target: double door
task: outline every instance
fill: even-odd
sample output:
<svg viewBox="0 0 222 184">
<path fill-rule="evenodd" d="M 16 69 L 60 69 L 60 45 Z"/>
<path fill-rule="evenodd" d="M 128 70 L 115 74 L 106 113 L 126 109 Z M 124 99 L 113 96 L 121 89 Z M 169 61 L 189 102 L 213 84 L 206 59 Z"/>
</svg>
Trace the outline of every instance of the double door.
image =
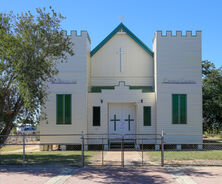
<svg viewBox="0 0 222 184">
<path fill-rule="evenodd" d="M 109 133 L 111 138 L 121 137 L 120 136 L 120 135 L 131 134 L 136 134 L 136 124 L 135 109 L 135 105 L 131 103 L 112 103 L 110 104 L 109 105 Z M 132 138 L 132 136 L 134 137 L 133 135 L 129 136 Z"/>
</svg>

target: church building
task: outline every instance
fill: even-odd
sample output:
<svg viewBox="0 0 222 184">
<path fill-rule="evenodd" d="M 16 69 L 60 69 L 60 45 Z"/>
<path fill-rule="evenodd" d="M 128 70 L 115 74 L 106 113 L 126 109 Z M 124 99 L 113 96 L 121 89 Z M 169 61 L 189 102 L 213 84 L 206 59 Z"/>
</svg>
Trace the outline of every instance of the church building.
<svg viewBox="0 0 222 184">
<path fill-rule="evenodd" d="M 130 135 L 130 139 L 136 140 L 139 135 L 158 135 L 163 131 L 166 136 L 165 142 L 175 144 L 191 143 L 197 144 L 202 142 L 202 103 L 201 42 L 201 32 L 186 31 L 185 34 L 178 30 L 174 35 L 170 30 L 163 34 L 161 30 L 155 32 L 153 40 L 153 49 L 149 48 L 133 33 L 121 22 L 114 30 L 93 49 L 91 51 L 91 41 L 87 31 L 83 31 L 78 35 L 76 31 L 71 31 L 70 36 L 65 31 L 63 36 L 69 36 L 73 42 L 73 50 L 75 54 L 72 56 L 68 56 L 67 62 L 58 64 L 59 72 L 52 83 L 48 84 L 49 88 L 48 100 L 43 111 L 47 114 L 47 118 L 40 123 L 40 134 L 80 134 L 82 133 L 90 135 L 107 135 L 109 143 L 120 135 Z M 81 144 L 81 140 L 79 137 L 59 136 L 53 137 L 47 136 L 43 137 L 39 140 L 43 143 L 58 143 Z M 100 144 L 96 140 L 91 140 L 92 144 Z M 149 142 L 155 144 L 155 140 Z"/>
</svg>

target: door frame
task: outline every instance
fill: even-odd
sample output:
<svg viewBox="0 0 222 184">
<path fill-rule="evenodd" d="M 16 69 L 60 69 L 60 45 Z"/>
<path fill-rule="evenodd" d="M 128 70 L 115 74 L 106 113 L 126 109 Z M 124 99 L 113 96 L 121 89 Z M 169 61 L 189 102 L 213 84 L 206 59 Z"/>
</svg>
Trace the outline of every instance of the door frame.
<svg viewBox="0 0 222 184">
<path fill-rule="evenodd" d="M 137 103 L 135 102 L 107 102 L 107 126 L 108 138 L 109 140 L 109 125 L 110 121 L 109 123 L 110 104 L 122 104 L 120 103 L 125 104 L 133 104 L 131 105 L 135 106 L 135 139 L 137 136 L 136 137 L 137 131 Z M 128 135 L 126 134 L 125 134 L 123 135 Z"/>
</svg>

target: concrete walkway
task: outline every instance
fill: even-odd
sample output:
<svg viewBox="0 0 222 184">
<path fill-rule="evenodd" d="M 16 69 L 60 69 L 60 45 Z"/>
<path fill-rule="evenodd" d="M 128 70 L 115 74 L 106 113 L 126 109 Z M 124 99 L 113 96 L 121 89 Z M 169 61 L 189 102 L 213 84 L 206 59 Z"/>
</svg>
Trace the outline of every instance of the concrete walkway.
<svg viewBox="0 0 222 184">
<path fill-rule="evenodd" d="M 124 168 L 118 167 L 91 167 L 79 168 L 68 166 L 30 166 L 26 167 L 0 167 L 0 183 L 3 184 L 95 184 L 99 183 L 104 184 L 112 183 L 131 184 L 171 184 L 207 184 L 222 183 L 222 167 L 157 167 L 128 167 Z"/>
<path fill-rule="evenodd" d="M 75 168 L 60 166 L 56 166 L 50 165 L 52 166 L 29 166 L 25 167 L 19 166 L 0 166 L 0 184 L 43 184 L 47 182 L 51 179 L 57 177 L 62 174 L 64 175 L 64 172 L 68 169 L 75 169 Z"/>
<path fill-rule="evenodd" d="M 108 167 L 104 168 L 99 167 L 97 168 L 85 168 L 78 171 L 72 176 L 67 179 L 64 184 L 93 184 L 102 183 L 106 184 L 110 183 L 133 184 L 188 184 L 209 184 L 222 183 L 222 167 L 182 167 L 184 168 L 179 167 L 175 168 L 171 167 L 166 167 L 162 168 L 158 167 L 140 168 L 135 167 L 119 168 L 112 168 Z"/>
<path fill-rule="evenodd" d="M 103 158 L 104 160 L 103 164 L 107 166 L 120 166 L 121 164 L 122 154 L 121 156 L 121 151 L 104 151 L 103 154 L 104 154 Z M 141 165 L 142 163 L 142 156 L 141 152 L 133 151 L 124 151 L 124 164 L 127 165 Z M 102 152 L 99 152 L 101 153 L 95 155 L 94 157 L 90 158 L 90 165 L 102 165 Z"/>
</svg>

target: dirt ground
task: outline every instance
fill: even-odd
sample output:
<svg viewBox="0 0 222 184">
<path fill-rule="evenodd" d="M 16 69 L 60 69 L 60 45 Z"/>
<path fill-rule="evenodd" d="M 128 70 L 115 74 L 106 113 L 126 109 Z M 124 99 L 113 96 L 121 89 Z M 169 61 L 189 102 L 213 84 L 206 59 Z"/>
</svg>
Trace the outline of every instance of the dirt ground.
<svg viewBox="0 0 222 184">
<path fill-rule="evenodd" d="M 0 167 L 0 184 L 67 184 L 98 184 L 96 183 L 105 184 L 111 183 L 132 184 L 176 184 L 207 184 L 222 183 L 222 167 L 157 167 L 127 167 L 123 168 L 119 167 L 89 167 L 81 168 L 62 166 L 34 166 L 20 167 Z"/>
<path fill-rule="evenodd" d="M 40 146 L 38 145 L 26 145 L 25 150 L 27 152 L 39 152 L 40 150 Z M 18 149 L 10 151 L 5 151 L 2 153 L 19 153 L 23 152 L 23 149 L 21 145 L 21 149 Z"/>
</svg>

